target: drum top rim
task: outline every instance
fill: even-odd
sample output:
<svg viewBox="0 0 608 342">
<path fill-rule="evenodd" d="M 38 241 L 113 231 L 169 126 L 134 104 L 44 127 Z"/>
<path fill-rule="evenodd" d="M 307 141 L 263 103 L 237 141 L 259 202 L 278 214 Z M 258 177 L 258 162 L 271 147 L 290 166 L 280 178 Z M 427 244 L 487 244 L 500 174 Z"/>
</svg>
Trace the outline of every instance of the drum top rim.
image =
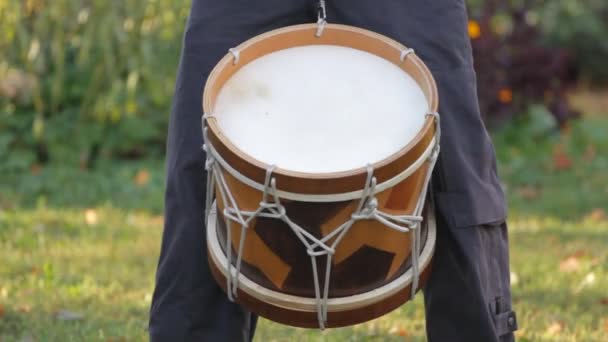
<svg viewBox="0 0 608 342">
<path fill-rule="evenodd" d="M 223 133 L 215 118 L 211 117 L 206 120 L 210 135 L 209 140 L 226 159 L 235 159 L 236 168 L 251 179 L 263 183 L 265 173 L 271 166 L 252 157 L 234 145 Z M 343 171 L 320 173 L 315 173 L 296 171 L 278 167 L 273 170 L 273 175 L 287 178 L 295 182 L 294 186 L 301 189 L 305 192 L 316 193 L 315 189 L 320 190 L 318 186 L 314 187 L 308 191 L 298 182 L 307 182 L 315 181 L 324 183 L 343 179 L 362 178 L 367 174 L 367 167 L 362 167 Z M 326 24 L 322 38 L 314 45 L 333 45 L 357 48 L 346 44 L 342 44 L 322 40 L 324 36 L 332 33 L 353 36 L 353 39 L 362 38 L 385 45 L 392 49 L 397 60 L 402 52 L 408 50 L 406 46 L 390 38 L 375 32 L 358 27 L 340 24 Z M 272 39 L 286 38 L 290 35 L 301 34 L 309 34 L 314 37 L 317 28 L 317 24 L 299 24 L 275 29 L 250 38 L 233 49 L 240 55 L 249 49 L 254 49 L 261 43 L 276 44 Z M 212 91 L 215 86 L 220 88 L 225 83 L 217 80 L 225 70 L 230 69 L 233 74 L 245 63 L 232 65 L 236 55 L 229 52 L 217 63 L 208 76 L 203 92 L 203 101 L 202 105 L 204 113 L 212 113 L 216 94 Z M 395 153 L 373 164 L 374 170 L 385 168 L 410 152 L 418 145 L 429 139 L 434 133 L 434 121 L 433 117 L 427 117 L 422 128 L 412 140 Z M 410 63 L 419 68 L 421 74 L 426 82 L 427 89 L 422 89 L 429 104 L 429 113 L 437 112 L 438 106 L 438 92 L 434 77 L 424 62 L 416 54 L 410 54 L 402 64 Z M 300 44 L 289 42 L 278 48 L 272 49 L 271 52 L 299 46 L 312 45 L 311 43 Z M 410 74 L 402 65 L 375 52 L 364 49 L 359 49 L 388 60 Z M 399 171 L 395 170 L 389 174 L 382 178 L 389 179 Z M 324 193 L 332 193 L 337 191 L 328 189 Z M 265 53 L 250 59 L 254 60 L 266 54 Z M 356 187 L 361 188 L 361 182 L 357 182 Z M 279 186 L 286 182 L 278 182 Z M 417 83 L 420 81 L 414 77 Z"/>
</svg>

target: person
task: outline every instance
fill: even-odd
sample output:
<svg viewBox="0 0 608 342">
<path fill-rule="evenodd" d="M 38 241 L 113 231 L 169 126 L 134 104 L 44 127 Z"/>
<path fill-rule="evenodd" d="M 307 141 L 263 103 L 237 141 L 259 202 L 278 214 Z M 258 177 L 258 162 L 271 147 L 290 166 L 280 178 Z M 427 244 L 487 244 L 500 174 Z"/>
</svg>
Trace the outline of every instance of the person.
<svg viewBox="0 0 608 342">
<path fill-rule="evenodd" d="M 437 203 L 438 235 L 431 276 L 423 290 L 426 316 L 426 334 L 429 341 L 513 341 L 517 324 L 511 298 L 507 217 L 504 195 L 498 178 L 494 149 L 479 112 L 471 47 L 467 28 L 468 16 L 464 0 L 374 0 L 327 0 L 328 22 L 357 26 L 380 33 L 415 49 L 416 53 L 429 67 L 438 84 L 442 133 L 442 150 L 433 175 L 431 190 Z M 168 133 L 166 168 L 165 224 L 154 292 L 150 311 L 149 332 L 151 341 L 248 341 L 253 338 L 257 317 L 229 300 L 211 276 L 206 257 L 204 212 L 206 183 L 201 127 L 201 102 L 203 87 L 210 71 L 229 49 L 254 36 L 279 27 L 317 21 L 316 0 L 263 0 L 255 1 L 233 0 L 193 0 L 185 31 Z"/>
</svg>

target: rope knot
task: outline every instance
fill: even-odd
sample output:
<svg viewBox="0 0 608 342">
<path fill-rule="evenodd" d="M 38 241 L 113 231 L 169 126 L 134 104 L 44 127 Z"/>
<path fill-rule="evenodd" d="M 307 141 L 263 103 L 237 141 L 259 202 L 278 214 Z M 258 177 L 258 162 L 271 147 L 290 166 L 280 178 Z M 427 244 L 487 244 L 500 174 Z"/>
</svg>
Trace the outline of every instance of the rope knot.
<svg viewBox="0 0 608 342">
<path fill-rule="evenodd" d="M 363 219 L 370 219 L 374 218 L 376 213 L 377 213 L 378 207 L 378 202 L 377 198 L 373 197 L 367 201 L 367 202 L 365 206 L 361 209 L 360 213 L 356 213 L 352 215 L 353 218 L 358 220 Z"/>
<path fill-rule="evenodd" d="M 372 210 L 376 210 L 378 207 L 378 201 L 376 197 L 372 197 L 368 202 L 367 207 L 368 208 Z"/>
<path fill-rule="evenodd" d="M 307 254 L 312 257 L 322 256 L 325 255 L 329 254 L 330 255 L 334 255 L 335 253 L 335 249 L 328 246 L 323 246 L 323 250 L 317 251 L 312 248 L 307 249 Z"/>
<path fill-rule="evenodd" d="M 215 162 L 214 158 L 208 157 L 205 162 L 205 168 L 208 172 L 212 168 Z M 205 147 L 207 145 L 203 145 L 205 149 Z"/>
<path fill-rule="evenodd" d="M 276 209 L 277 205 L 274 203 L 269 203 L 264 201 L 260 201 L 262 202 L 259 202 L 259 206 L 264 209 Z"/>
<path fill-rule="evenodd" d="M 275 204 L 275 209 L 278 210 L 280 217 L 285 217 L 286 215 L 286 209 L 283 205 L 279 204 Z"/>
</svg>

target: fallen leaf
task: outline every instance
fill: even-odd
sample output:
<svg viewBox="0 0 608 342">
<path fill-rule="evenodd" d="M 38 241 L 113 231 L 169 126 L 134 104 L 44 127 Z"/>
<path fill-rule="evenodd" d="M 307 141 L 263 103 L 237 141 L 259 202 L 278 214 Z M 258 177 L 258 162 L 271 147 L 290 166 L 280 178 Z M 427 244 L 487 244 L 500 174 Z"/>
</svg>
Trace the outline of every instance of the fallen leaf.
<svg viewBox="0 0 608 342">
<path fill-rule="evenodd" d="M 510 284 L 513 286 L 517 284 L 519 280 L 518 275 L 514 272 L 510 272 Z"/>
<path fill-rule="evenodd" d="M 592 285 L 594 282 L 595 284 L 596 277 L 594 273 L 591 273 L 587 274 L 581 283 L 581 287 L 582 286 Z"/>
<path fill-rule="evenodd" d="M 538 188 L 534 186 L 527 185 L 527 186 L 518 187 L 516 190 L 517 194 L 524 199 L 529 200 L 533 200 L 539 197 L 540 192 Z"/>
<path fill-rule="evenodd" d="M 150 222 L 152 225 L 156 225 L 161 226 L 164 224 L 164 217 L 165 216 L 159 215 L 151 218 Z"/>
<path fill-rule="evenodd" d="M 26 304 L 19 306 L 17 309 L 17 311 L 24 313 L 28 313 L 31 312 L 31 306 L 27 304 Z"/>
<path fill-rule="evenodd" d="M 547 328 L 546 333 L 549 335 L 555 335 L 559 333 L 563 330 L 565 326 L 563 322 L 554 322 Z"/>
<path fill-rule="evenodd" d="M 135 184 L 139 186 L 143 186 L 147 184 L 149 182 L 150 178 L 150 174 L 148 170 L 144 169 L 143 169 L 139 171 L 135 174 L 134 180 L 133 180 Z"/>
<path fill-rule="evenodd" d="M 80 320 L 84 318 L 84 315 L 80 313 L 66 310 L 60 310 L 56 312 L 55 317 L 60 320 L 65 321 L 67 321 Z"/>
<path fill-rule="evenodd" d="M 389 331 L 390 334 L 404 337 L 409 335 L 409 334 L 405 328 L 399 325 L 395 325 L 394 327 L 393 325 Z"/>
<path fill-rule="evenodd" d="M 85 211 L 85 222 L 89 225 L 95 225 L 98 221 L 98 216 L 96 210 L 92 209 L 88 209 L 86 210 Z"/>
<path fill-rule="evenodd" d="M 403 328 L 401 328 L 399 329 L 397 334 L 402 337 L 410 336 L 409 335 L 409 333 Z"/>
<path fill-rule="evenodd" d="M 594 145 L 588 145 L 585 151 L 583 159 L 588 162 L 590 162 L 594 160 L 596 155 L 596 150 Z"/>
<path fill-rule="evenodd" d="M 567 170 L 571 168 L 572 166 L 572 162 L 570 158 L 566 152 L 563 146 L 564 145 L 556 145 L 553 152 L 553 165 L 556 170 Z"/>
<path fill-rule="evenodd" d="M 571 257 L 580 258 L 585 257 L 586 255 L 585 251 L 581 250 L 578 250 L 575 252 L 571 255 L 570 255 Z"/>
<path fill-rule="evenodd" d="M 608 297 L 604 297 L 606 298 L 602 298 L 600 301 L 600 304 L 604 305 L 608 305 Z"/>
<path fill-rule="evenodd" d="M 112 337 L 114 338 L 110 338 L 105 341 L 107 342 L 125 342 L 128 340 L 124 337 Z"/>
<path fill-rule="evenodd" d="M 588 218 L 592 221 L 598 222 L 606 220 L 607 216 L 605 211 L 604 210 L 600 208 L 595 208 L 597 209 L 593 209 L 589 215 L 588 213 Z"/>
<path fill-rule="evenodd" d="M 31 174 L 34 175 L 39 175 L 42 170 L 42 166 L 39 164 L 33 164 L 30 168 Z"/>
<path fill-rule="evenodd" d="M 608 332 L 608 319 L 605 319 L 604 322 L 604 330 L 607 334 Z"/>
<path fill-rule="evenodd" d="M 579 284 L 575 290 L 574 291 L 575 294 L 578 294 L 582 292 L 585 288 L 590 286 L 594 284 L 596 280 L 596 275 L 593 273 L 588 273 Z"/>
<path fill-rule="evenodd" d="M 580 263 L 579 258 L 578 258 L 574 256 L 570 256 L 565 259 L 561 262 L 559 266 L 559 270 L 562 272 L 574 272 L 580 269 Z"/>
</svg>

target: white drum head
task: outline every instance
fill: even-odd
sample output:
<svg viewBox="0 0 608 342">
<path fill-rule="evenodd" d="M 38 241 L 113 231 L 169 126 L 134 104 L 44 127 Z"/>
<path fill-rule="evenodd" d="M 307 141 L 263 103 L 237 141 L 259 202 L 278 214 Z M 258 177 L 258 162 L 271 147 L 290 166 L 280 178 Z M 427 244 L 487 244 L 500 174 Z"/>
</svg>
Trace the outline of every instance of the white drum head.
<svg viewBox="0 0 608 342">
<path fill-rule="evenodd" d="M 421 131 L 429 105 L 422 91 L 412 77 L 391 62 L 367 52 L 351 48 L 331 45 L 311 45 L 280 50 L 259 58 L 244 66 L 229 79 L 219 93 L 214 110 L 220 128 L 236 147 L 261 162 L 288 170 L 309 173 L 325 173 L 346 171 L 381 161 L 403 148 Z"/>
</svg>

